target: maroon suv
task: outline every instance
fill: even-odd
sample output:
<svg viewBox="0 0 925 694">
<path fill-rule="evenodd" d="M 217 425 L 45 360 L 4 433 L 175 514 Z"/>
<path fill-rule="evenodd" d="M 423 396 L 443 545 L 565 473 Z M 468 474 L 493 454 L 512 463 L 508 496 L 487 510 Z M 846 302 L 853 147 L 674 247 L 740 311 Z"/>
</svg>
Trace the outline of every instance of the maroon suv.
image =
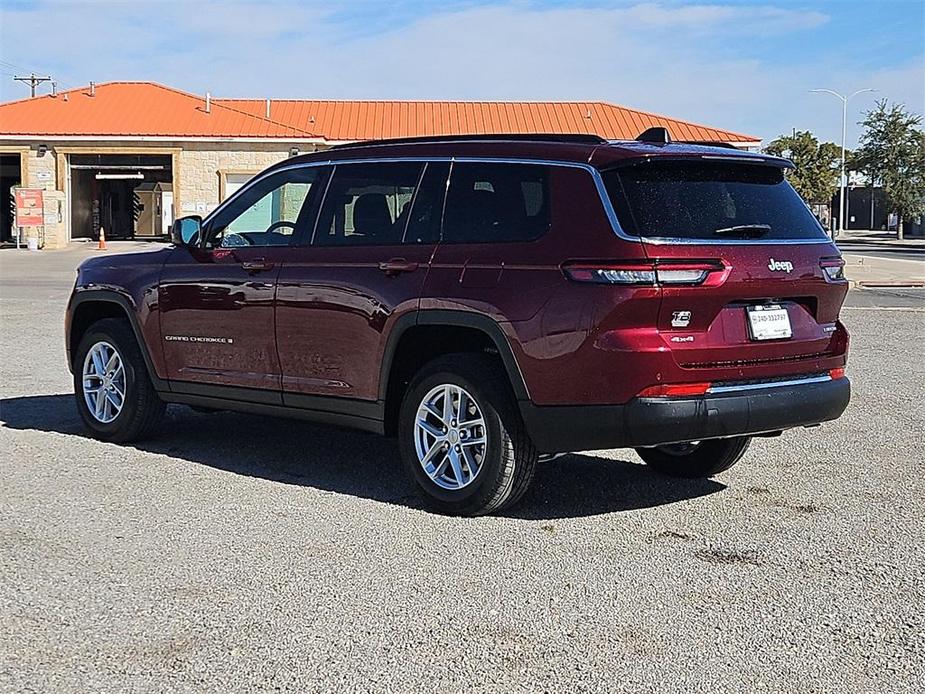
<svg viewBox="0 0 925 694">
<path fill-rule="evenodd" d="M 406 471 L 438 510 L 482 515 L 510 506 L 522 496 L 544 454 L 632 446 L 647 463 L 668 474 L 710 477 L 739 460 L 752 438 L 838 418 L 850 401 L 845 371 L 848 336 L 838 316 L 847 288 L 838 251 L 783 175 L 789 161 L 733 149 L 671 142 L 659 128 L 634 141 L 612 142 L 589 136 L 454 137 L 367 143 L 291 158 L 259 174 L 207 217 L 177 220 L 170 249 L 90 259 L 81 266 L 67 313 L 67 344 L 80 414 L 94 436 L 125 442 L 151 433 L 169 403 L 303 418 L 397 436 Z"/>
</svg>

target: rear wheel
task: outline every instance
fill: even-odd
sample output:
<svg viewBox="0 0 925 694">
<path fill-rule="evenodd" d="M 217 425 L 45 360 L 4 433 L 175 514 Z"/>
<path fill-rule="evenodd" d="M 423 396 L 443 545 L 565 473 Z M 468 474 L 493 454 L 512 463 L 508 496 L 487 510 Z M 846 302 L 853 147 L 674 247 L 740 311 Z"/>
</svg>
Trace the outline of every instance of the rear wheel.
<svg viewBox="0 0 925 694">
<path fill-rule="evenodd" d="M 404 396 L 399 417 L 399 448 L 406 471 L 436 510 L 455 515 L 484 515 L 512 505 L 522 497 L 532 480 L 538 455 L 523 426 L 503 370 L 492 359 L 479 355 L 462 354 L 441 357 L 424 366 L 411 382 Z"/>
<path fill-rule="evenodd" d="M 636 453 L 650 466 L 668 475 L 691 478 L 710 477 L 730 468 L 743 456 L 751 441 L 751 437 L 736 437 L 732 438 L 696 441 L 658 446 L 650 448 L 637 448 Z"/>
<path fill-rule="evenodd" d="M 151 383 L 142 354 L 132 331 L 125 321 L 109 318 L 94 323 L 82 337 L 75 353 L 73 367 L 75 392 L 78 410 L 85 424 L 95 438 L 116 442 L 130 442 L 150 434 L 162 419 L 166 406 L 157 395 Z"/>
</svg>

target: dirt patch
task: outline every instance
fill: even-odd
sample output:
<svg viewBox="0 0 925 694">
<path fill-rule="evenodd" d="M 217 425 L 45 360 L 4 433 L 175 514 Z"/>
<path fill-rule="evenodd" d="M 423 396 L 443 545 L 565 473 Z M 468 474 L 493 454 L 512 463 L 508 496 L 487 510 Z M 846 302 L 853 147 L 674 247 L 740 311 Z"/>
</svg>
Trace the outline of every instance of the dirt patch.
<svg viewBox="0 0 925 694">
<path fill-rule="evenodd" d="M 757 566 L 759 563 L 756 552 L 750 551 L 743 552 L 720 548 L 710 548 L 694 551 L 694 556 L 703 561 L 716 564 L 731 565 L 748 565 Z"/>
<path fill-rule="evenodd" d="M 677 540 L 690 541 L 694 539 L 693 536 L 683 532 L 671 530 L 664 530 L 652 536 L 652 540 Z"/>
<path fill-rule="evenodd" d="M 758 495 L 771 495 L 771 490 L 765 487 L 755 486 L 747 486 L 747 492 L 751 494 Z"/>
</svg>

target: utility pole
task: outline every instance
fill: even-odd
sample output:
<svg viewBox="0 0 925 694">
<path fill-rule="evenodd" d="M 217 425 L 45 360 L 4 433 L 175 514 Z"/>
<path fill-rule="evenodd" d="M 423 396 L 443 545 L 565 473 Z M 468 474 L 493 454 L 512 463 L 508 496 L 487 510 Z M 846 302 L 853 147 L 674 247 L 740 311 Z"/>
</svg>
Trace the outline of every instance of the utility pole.
<svg viewBox="0 0 925 694">
<path fill-rule="evenodd" d="M 18 81 L 26 83 L 29 83 L 31 91 L 31 97 L 36 97 L 36 90 L 37 86 L 44 82 L 51 82 L 52 78 L 49 76 L 40 77 L 35 75 L 35 73 L 32 73 L 27 77 L 14 76 L 14 81 Z"/>
<path fill-rule="evenodd" d="M 838 231 L 841 232 L 845 230 L 845 217 L 847 210 L 845 203 L 845 190 L 848 184 L 846 173 L 846 137 L 847 115 L 847 106 L 850 99 L 859 94 L 867 92 L 873 92 L 877 90 L 868 88 L 859 90 L 851 94 L 846 96 L 832 90 L 826 89 L 812 89 L 811 92 L 831 94 L 841 100 L 843 104 L 842 133 L 841 148 L 841 170 L 839 196 L 839 218 Z M 833 228 L 833 239 L 835 235 L 835 231 Z"/>
</svg>

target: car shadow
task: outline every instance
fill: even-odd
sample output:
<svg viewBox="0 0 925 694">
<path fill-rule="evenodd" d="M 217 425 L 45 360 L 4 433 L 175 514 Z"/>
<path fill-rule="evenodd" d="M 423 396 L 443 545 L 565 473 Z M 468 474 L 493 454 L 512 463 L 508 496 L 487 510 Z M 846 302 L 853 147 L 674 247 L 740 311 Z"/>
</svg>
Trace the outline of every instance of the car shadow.
<svg viewBox="0 0 925 694">
<path fill-rule="evenodd" d="M 181 406 L 171 406 L 164 426 L 156 436 L 130 445 L 137 449 L 238 474 L 422 509 L 427 509 L 403 473 L 394 440 L 360 432 L 313 425 L 302 421 L 223 412 L 203 414 Z M 641 464 L 584 453 L 540 463 L 531 489 L 521 503 L 499 515 L 532 520 L 579 517 L 653 507 L 703 496 L 722 490 L 725 486 L 713 480 L 683 480 L 663 477 Z M 89 439 L 77 412 L 72 394 L 55 394 L 0 399 L 0 425 L 12 429 L 50 432 Z"/>
</svg>

